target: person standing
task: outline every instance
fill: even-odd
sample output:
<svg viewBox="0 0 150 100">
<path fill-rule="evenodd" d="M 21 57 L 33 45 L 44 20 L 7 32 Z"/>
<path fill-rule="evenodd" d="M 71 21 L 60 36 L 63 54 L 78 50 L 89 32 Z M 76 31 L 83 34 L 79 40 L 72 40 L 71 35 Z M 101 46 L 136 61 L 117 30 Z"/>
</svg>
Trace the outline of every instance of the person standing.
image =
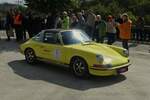
<svg viewBox="0 0 150 100">
<path fill-rule="evenodd" d="M 68 15 L 66 11 L 64 11 L 63 14 L 62 27 L 62 29 L 69 29 L 70 24 L 70 20 Z"/>
<path fill-rule="evenodd" d="M 59 12 L 58 14 L 57 12 L 56 17 L 54 28 L 56 29 L 60 29 L 62 25 L 62 20 Z"/>
<path fill-rule="evenodd" d="M 146 40 L 146 37 L 144 31 L 144 19 L 140 16 L 139 16 L 137 21 L 136 22 L 136 40 L 139 41 Z"/>
<path fill-rule="evenodd" d="M 49 29 L 53 29 L 55 26 L 55 24 L 56 16 L 54 12 L 53 13 L 49 13 L 47 17 L 47 21 L 46 25 L 47 27 L 45 28 Z"/>
<path fill-rule="evenodd" d="M 2 19 L 0 14 L 0 31 L 2 28 Z"/>
<path fill-rule="evenodd" d="M 13 16 L 11 12 L 9 11 L 8 10 L 6 17 L 6 22 L 5 27 L 6 29 L 7 41 L 10 41 L 10 38 L 13 34 L 13 27 L 12 29 L 13 25 Z"/>
<path fill-rule="evenodd" d="M 77 15 L 78 22 L 77 27 L 79 29 L 84 30 L 85 21 L 84 17 L 83 17 L 81 12 L 80 11 Z"/>
<path fill-rule="evenodd" d="M 70 28 L 74 28 L 72 29 L 77 28 L 78 23 L 78 19 L 76 15 L 74 14 L 72 14 L 71 19 L 71 23 Z"/>
<path fill-rule="evenodd" d="M 110 15 L 108 16 L 107 29 L 107 33 L 108 43 L 107 44 L 111 45 L 115 42 L 116 38 L 116 24 L 114 18 Z"/>
<path fill-rule="evenodd" d="M 92 11 L 89 11 L 87 16 L 86 27 L 86 31 L 90 38 L 92 38 L 93 41 L 94 39 L 94 28 L 95 24 L 96 16 L 93 12 L 92 14 Z"/>
<path fill-rule="evenodd" d="M 33 13 L 32 15 L 31 11 L 29 11 L 26 16 L 27 22 L 26 21 L 26 26 L 29 37 L 30 38 L 32 38 L 34 35 L 33 26 L 34 28 L 33 21 Z"/>
<path fill-rule="evenodd" d="M 96 18 L 94 30 L 95 37 L 94 40 L 95 38 L 97 43 L 98 42 L 100 41 L 99 36 L 99 27 L 100 19 L 100 15 L 97 15 Z"/>
<path fill-rule="evenodd" d="M 123 23 L 122 16 L 123 15 L 119 14 L 116 19 L 115 22 L 121 24 Z M 116 27 L 116 39 L 119 40 L 120 40 L 119 36 L 120 32 L 118 27 Z"/>
<path fill-rule="evenodd" d="M 26 36 L 27 24 L 27 18 L 26 14 L 24 14 L 22 19 L 22 23 L 23 35 L 23 39 L 24 41 L 28 38 Z"/>
<path fill-rule="evenodd" d="M 101 15 L 97 15 L 97 21 L 95 23 L 95 29 L 97 32 L 96 31 L 97 36 L 96 40 L 97 38 L 97 42 L 104 43 L 104 39 L 106 36 L 106 30 L 107 26 L 105 21 L 103 19 L 102 21 Z"/>
<path fill-rule="evenodd" d="M 14 20 L 14 24 L 16 36 L 16 40 L 18 41 L 22 41 L 23 39 L 23 32 L 22 23 L 23 17 L 20 11 L 16 11 L 15 13 Z"/>
<path fill-rule="evenodd" d="M 120 38 L 122 41 L 123 48 L 127 49 L 128 51 L 129 49 L 128 42 L 131 38 L 131 34 L 132 22 L 129 18 L 128 14 L 124 13 L 122 16 L 123 22 L 122 24 L 118 24 L 118 27 L 120 31 L 120 35 L 119 33 Z"/>
</svg>

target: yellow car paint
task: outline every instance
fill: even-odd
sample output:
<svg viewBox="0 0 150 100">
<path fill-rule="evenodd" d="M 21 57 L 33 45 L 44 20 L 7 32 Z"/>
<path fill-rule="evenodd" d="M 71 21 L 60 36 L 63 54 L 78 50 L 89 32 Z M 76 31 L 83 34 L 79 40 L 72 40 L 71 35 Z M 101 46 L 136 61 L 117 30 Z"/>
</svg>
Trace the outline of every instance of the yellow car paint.
<svg viewBox="0 0 150 100">
<path fill-rule="evenodd" d="M 82 58 L 86 61 L 88 65 L 89 73 L 93 75 L 104 76 L 115 75 L 117 74 L 116 70 L 119 68 L 122 68 L 122 66 L 128 64 L 129 62 L 129 58 L 123 55 L 123 52 L 121 52 L 125 49 L 119 47 L 113 46 L 109 46 L 105 44 L 103 44 L 92 42 L 88 44 L 83 44 L 65 45 L 57 45 L 40 42 L 36 41 L 32 39 L 30 39 L 30 40 L 26 42 L 20 46 L 21 52 L 24 53 L 27 48 L 32 48 L 34 51 L 36 56 L 44 59 L 48 59 L 51 61 L 55 61 L 63 64 L 67 64 L 69 65 L 72 58 L 72 57 L 77 56 Z M 92 69 L 94 64 L 98 64 L 102 65 L 111 64 L 113 69 L 113 67 L 116 69 L 105 70 L 97 69 L 99 70 Z M 104 58 L 104 62 L 102 62 L 102 63 L 96 60 L 96 55 L 102 55 Z M 127 67 L 130 65 L 126 66 Z"/>
</svg>

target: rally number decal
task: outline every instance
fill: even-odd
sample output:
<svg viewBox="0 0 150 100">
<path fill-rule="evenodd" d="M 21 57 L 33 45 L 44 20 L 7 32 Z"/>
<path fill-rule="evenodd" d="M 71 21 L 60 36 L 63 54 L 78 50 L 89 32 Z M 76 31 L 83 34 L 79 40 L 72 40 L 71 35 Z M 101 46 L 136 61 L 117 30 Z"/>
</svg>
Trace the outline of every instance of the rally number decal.
<svg viewBox="0 0 150 100">
<path fill-rule="evenodd" d="M 60 59 L 61 53 L 62 52 L 58 49 L 54 50 L 54 54 L 53 52 L 54 55 L 55 60 L 56 59 Z"/>
</svg>

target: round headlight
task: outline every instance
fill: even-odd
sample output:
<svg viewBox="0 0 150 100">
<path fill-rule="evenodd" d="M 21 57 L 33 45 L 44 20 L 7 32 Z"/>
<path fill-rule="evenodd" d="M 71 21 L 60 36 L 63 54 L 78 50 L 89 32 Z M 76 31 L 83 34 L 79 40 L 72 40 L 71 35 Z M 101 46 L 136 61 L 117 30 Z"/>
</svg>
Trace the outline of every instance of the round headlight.
<svg viewBox="0 0 150 100">
<path fill-rule="evenodd" d="M 101 63 L 105 60 L 104 59 L 102 55 L 96 55 L 96 61 Z"/>
</svg>

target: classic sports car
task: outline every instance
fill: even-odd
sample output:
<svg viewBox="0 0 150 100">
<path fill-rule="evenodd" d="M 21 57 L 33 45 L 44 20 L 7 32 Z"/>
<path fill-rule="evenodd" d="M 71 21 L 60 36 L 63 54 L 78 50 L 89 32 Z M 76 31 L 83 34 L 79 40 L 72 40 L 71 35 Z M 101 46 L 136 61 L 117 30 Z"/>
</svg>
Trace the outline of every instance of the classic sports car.
<svg viewBox="0 0 150 100">
<path fill-rule="evenodd" d="M 80 77 L 84 77 L 89 75 L 104 76 L 118 75 L 127 71 L 128 71 L 128 66 L 130 65 L 130 61 L 128 57 L 128 51 L 120 47 L 97 43 L 93 42 L 86 34 L 86 33 L 80 30 L 70 30 L 50 29 L 46 29 L 48 30 L 44 30 L 20 46 L 20 50 L 25 56 L 26 61 L 30 64 L 34 63 L 38 60 L 43 60 L 58 64 L 69 65 L 69 66 L 71 70 L 76 76 Z"/>
</svg>

